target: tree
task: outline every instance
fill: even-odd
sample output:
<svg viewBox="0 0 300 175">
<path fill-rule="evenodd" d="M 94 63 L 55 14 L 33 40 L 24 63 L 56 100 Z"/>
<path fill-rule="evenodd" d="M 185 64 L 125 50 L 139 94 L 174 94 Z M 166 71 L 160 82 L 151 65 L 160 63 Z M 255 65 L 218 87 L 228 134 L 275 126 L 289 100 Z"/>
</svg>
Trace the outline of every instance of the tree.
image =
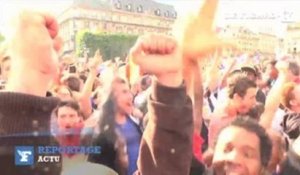
<svg viewBox="0 0 300 175">
<path fill-rule="evenodd" d="M 86 52 L 88 57 L 92 57 L 94 54 L 96 50 L 100 49 L 101 53 L 103 57 L 104 61 L 118 57 L 124 58 L 127 54 L 129 50 L 133 45 L 138 37 L 135 35 L 116 34 L 98 33 L 93 33 L 86 31 L 79 31 L 76 37 L 76 55 L 81 57 L 85 56 Z"/>
</svg>

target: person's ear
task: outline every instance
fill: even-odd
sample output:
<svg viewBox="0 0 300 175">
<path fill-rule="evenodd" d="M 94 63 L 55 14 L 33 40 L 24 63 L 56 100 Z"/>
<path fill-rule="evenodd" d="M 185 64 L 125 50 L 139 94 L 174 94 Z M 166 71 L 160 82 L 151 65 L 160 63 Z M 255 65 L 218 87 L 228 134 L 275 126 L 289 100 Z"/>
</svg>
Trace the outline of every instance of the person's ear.
<svg viewBox="0 0 300 175">
<path fill-rule="evenodd" d="M 289 103 L 291 106 L 296 106 L 297 105 L 297 101 L 294 99 L 292 100 L 290 100 Z"/>
</svg>

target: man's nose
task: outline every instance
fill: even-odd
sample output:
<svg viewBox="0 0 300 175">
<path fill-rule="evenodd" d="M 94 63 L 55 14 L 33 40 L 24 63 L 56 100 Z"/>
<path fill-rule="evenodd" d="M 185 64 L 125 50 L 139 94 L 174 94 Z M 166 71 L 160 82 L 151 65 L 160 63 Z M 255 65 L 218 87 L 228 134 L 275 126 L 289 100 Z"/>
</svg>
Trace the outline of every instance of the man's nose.
<svg viewBox="0 0 300 175">
<path fill-rule="evenodd" d="M 71 127 L 73 124 L 71 117 L 66 117 L 65 122 L 65 126 L 67 127 Z"/>
</svg>

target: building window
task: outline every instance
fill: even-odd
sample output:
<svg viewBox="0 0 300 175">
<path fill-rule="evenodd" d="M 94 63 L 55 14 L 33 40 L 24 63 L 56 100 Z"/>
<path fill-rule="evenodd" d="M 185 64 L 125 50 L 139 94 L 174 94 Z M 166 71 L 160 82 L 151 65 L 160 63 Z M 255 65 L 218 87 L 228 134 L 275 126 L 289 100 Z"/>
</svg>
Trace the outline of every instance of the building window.
<svg viewBox="0 0 300 175">
<path fill-rule="evenodd" d="M 132 11 L 132 4 L 129 4 L 127 5 L 126 6 L 127 11 Z"/>
<path fill-rule="evenodd" d="M 133 33 L 133 29 L 129 27 L 127 29 L 127 33 Z"/>
<path fill-rule="evenodd" d="M 173 18 L 177 18 L 177 12 L 174 12 L 173 14 Z"/>
<path fill-rule="evenodd" d="M 160 16 L 161 16 L 161 14 L 160 9 L 156 9 L 158 10 L 155 10 L 155 15 Z"/>
<path fill-rule="evenodd" d="M 120 1 L 119 1 L 115 3 L 115 7 L 118 9 L 122 9 L 120 8 L 122 7 Z"/>
<path fill-rule="evenodd" d="M 116 29 L 117 34 L 118 33 L 122 33 L 122 27 L 121 26 L 117 26 Z"/>
<path fill-rule="evenodd" d="M 143 11 L 143 6 L 141 5 L 140 4 L 137 8 L 137 12 L 142 13 Z"/>
<path fill-rule="evenodd" d="M 103 25 L 103 29 L 106 30 L 108 28 L 107 23 L 104 23 Z"/>
<path fill-rule="evenodd" d="M 169 17 L 169 11 L 166 11 L 164 14 L 165 17 Z"/>
</svg>

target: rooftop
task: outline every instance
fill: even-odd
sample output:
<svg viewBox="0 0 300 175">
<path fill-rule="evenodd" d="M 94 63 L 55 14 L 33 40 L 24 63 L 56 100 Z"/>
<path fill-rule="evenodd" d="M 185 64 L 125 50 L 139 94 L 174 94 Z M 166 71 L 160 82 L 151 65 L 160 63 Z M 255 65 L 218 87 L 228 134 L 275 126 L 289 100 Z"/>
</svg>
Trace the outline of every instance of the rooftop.
<svg viewBox="0 0 300 175">
<path fill-rule="evenodd" d="M 76 6 L 85 7 L 87 8 L 100 9 L 119 10 L 138 13 L 145 13 L 158 16 L 169 18 L 176 18 L 177 16 L 177 12 L 176 12 L 174 7 L 173 6 L 161 3 L 151 0 L 73 0 L 73 5 Z"/>
</svg>

